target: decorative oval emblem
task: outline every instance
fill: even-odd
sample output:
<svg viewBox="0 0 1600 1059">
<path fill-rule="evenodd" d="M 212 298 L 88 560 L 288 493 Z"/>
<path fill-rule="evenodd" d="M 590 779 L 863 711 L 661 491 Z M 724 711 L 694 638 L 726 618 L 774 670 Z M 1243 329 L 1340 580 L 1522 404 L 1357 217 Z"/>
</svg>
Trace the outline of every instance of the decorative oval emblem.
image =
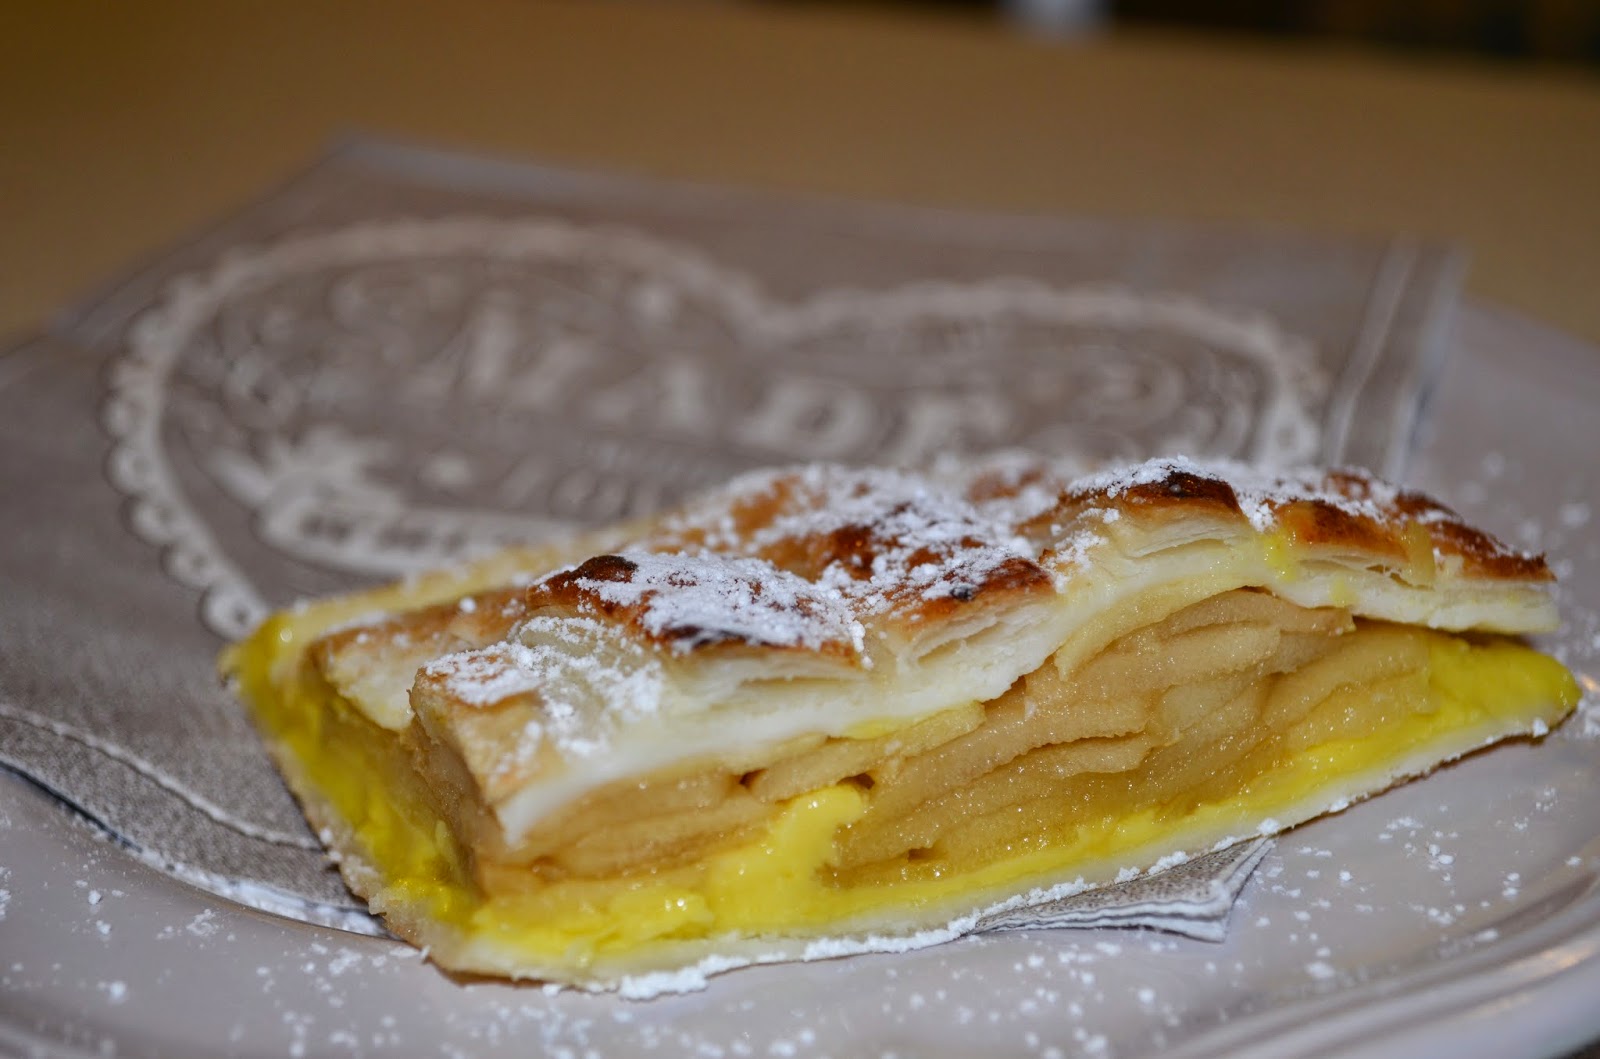
<svg viewBox="0 0 1600 1059">
<path fill-rule="evenodd" d="M 167 571 L 202 592 L 205 624 L 228 638 L 245 634 L 269 609 L 257 585 L 271 585 L 274 604 L 348 585 L 353 578 L 397 575 L 515 541 L 649 511 L 751 466 L 806 460 L 919 464 L 937 455 L 1018 447 L 1094 460 L 1177 452 L 1288 464 L 1314 460 L 1321 440 L 1313 414 L 1327 386 L 1309 346 L 1260 316 L 1235 314 L 1196 301 L 1108 287 L 1058 289 L 1025 279 L 913 284 L 885 291 L 833 290 L 787 304 L 691 248 L 632 232 L 549 220 L 464 218 L 366 223 L 229 254 L 207 273 L 180 278 L 135 324 L 112 374 L 103 418 L 115 441 L 109 476 L 132 500 L 132 527 L 163 552 Z"/>
</svg>

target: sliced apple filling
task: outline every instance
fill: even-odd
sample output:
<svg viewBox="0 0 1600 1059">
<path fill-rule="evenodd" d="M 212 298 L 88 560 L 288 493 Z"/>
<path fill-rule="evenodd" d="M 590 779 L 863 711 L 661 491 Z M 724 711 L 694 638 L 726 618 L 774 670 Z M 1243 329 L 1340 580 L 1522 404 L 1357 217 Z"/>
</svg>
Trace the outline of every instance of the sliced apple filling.
<svg viewBox="0 0 1600 1059">
<path fill-rule="evenodd" d="M 900 947 L 959 934 L 985 909 L 1028 892 L 1105 883 L 1164 858 L 1291 826 L 1509 735 L 1544 732 L 1573 708 L 1578 689 L 1561 666 L 1508 634 L 1549 626 L 1541 570 L 1402 493 L 1368 510 L 1325 481 L 1250 495 L 1241 481 L 1166 467 L 1083 484 L 971 481 L 930 508 L 926 481 L 884 483 L 867 472 L 803 472 L 735 485 L 722 501 L 662 519 L 629 548 L 504 589 L 472 582 L 464 599 L 350 625 L 351 602 L 276 616 L 227 659 L 307 813 L 328 835 L 348 880 L 393 927 L 449 967 L 613 988 L 638 975 L 832 954 L 817 938 L 857 938 L 856 947 Z M 1310 531 L 1352 514 L 1369 520 L 1319 539 Z M 1270 500 L 1277 518 L 1258 527 L 1241 514 Z M 1219 515 L 1214 485 L 1245 494 Z M 817 493 L 845 514 L 816 522 Z M 1432 629 L 1422 613 L 1468 616 Z"/>
</svg>

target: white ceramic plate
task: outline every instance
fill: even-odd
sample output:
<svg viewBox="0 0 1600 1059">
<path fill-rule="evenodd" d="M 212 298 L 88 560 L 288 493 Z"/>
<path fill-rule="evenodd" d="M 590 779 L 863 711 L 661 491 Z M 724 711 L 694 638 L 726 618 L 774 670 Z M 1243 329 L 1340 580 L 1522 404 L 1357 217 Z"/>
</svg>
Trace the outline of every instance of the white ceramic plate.
<svg viewBox="0 0 1600 1059">
<path fill-rule="evenodd" d="M 924 952 L 741 971 L 715 979 L 706 992 L 643 1003 L 448 978 L 402 944 L 284 921 L 201 894 L 132 859 L 19 779 L 0 778 L 0 1050 L 24 1055 L 215 1056 L 293 1055 L 406 1056 L 680 1054 L 711 1056 L 908 1055 L 1555 1055 L 1600 1038 L 1600 815 L 1591 808 L 1600 783 L 1600 713 L 1592 693 L 1583 713 L 1542 744 L 1503 747 L 1286 836 L 1247 889 L 1226 942 L 1211 944 L 1144 932 L 1048 932 L 970 939 Z M 1550 643 L 1581 673 L 1600 673 L 1600 547 L 1591 526 L 1600 438 L 1600 351 L 1501 313 L 1472 309 L 1464 315 L 1453 369 L 1437 394 L 1414 480 L 1520 544 L 1547 548 L 1565 580 L 1569 629 Z"/>
</svg>

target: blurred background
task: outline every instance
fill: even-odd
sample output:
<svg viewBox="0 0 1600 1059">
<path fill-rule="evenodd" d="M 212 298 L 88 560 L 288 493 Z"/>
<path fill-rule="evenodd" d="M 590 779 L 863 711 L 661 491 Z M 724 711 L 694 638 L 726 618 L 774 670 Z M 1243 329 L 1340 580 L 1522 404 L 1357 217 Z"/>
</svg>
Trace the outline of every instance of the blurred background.
<svg viewBox="0 0 1600 1059">
<path fill-rule="evenodd" d="M 474 152 L 703 183 L 984 211 L 1211 222 L 1378 236 L 1405 232 L 1462 246 L 1472 257 L 1467 291 L 1596 341 L 1600 327 L 1600 0 L 1209 0 L 340 0 L 277 0 L 272 5 L 161 0 L 122 5 L 60 0 L 0 6 L 0 332 L 18 338 L 141 257 L 246 205 L 347 136 L 367 134 Z"/>
<path fill-rule="evenodd" d="M 1067 33 L 1114 26 L 1217 30 L 1281 38 L 1330 39 L 1376 45 L 1397 51 L 1457 52 L 1506 58 L 1600 64 L 1600 3 L 1595 0 L 1425 0 L 1403 3 L 1368 0 L 1205 0 L 999 0 L 1001 10 L 1024 25 L 1046 32 Z M 886 6 L 908 8 L 935 6 L 992 10 L 992 0 L 882 0 Z"/>
</svg>

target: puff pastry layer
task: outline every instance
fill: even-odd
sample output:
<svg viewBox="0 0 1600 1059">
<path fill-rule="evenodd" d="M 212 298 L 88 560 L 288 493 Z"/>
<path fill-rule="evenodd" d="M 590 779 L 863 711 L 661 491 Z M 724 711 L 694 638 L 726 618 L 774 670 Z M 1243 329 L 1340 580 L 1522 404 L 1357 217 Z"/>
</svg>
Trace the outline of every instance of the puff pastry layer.
<svg viewBox="0 0 1600 1059">
<path fill-rule="evenodd" d="M 278 614 L 225 658 L 284 772 L 351 884 L 394 929 L 452 969 L 647 993 L 699 984 L 706 973 L 754 962 L 927 944 L 963 933 L 982 912 L 1124 877 L 1166 858 L 1289 827 L 1501 738 L 1542 733 L 1573 708 L 1578 689 L 1562 667 L 1515 639 L 1557 624 L 1543 559 L 1510 550 L 1429 499 L 1348 471 L 1281 475 L 1172 459 L 1073 480 L 1022 459 L 933 475 L 815 466 L 749 475 L 664 517 L 537 550 L 509 551 L 460 570 Z"/>
</svg>

